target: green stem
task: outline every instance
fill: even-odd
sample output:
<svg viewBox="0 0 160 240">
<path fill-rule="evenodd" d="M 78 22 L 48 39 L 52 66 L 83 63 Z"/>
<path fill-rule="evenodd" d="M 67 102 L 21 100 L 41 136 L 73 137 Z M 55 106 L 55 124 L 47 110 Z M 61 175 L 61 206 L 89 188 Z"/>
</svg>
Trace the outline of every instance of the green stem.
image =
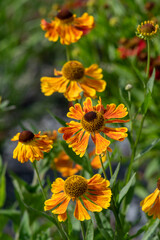
<svg viewBox="0 0 160 240">
<path fill-rule="evenodd" d="M 81 225 L 82 236 L 83 240 L 85 240 L 85 234 L 84 223 L 80 221 Z"/>
<path fill-rule="evenodd" d="M 46 195 L 43 188 L 40 178 L 39 174 L 36 163 L 36 159 L 33 163 L 33 166 L 37 175 L 38 180 L 41 188 L 44 199 L 44 200 L 48 199 L 46 197 Z"/>
<path fill-rule="evenodd" d="M 147 68 L 146 77 L 148 78 L 149 77 L 149 73 L 150 61 L 150 41 L 151 40 L 147 39 Z"/>
<path fill-rule="evenodd" d="M 117 231 L 119 238 L 119 239 L 123 239 L 124 235 L 123 233 L 123 229 L 120 219 L 118 215 L 116 206 L 115 205 L 114 199 L 112 197 L 112 210 L 116 220 L 116 225 L 117 225 L 116 229 L 117 227 Z"/>
<path fill-rule="evenodd" d="M 99 158 L 100 160 L 103 173 L 104 176 L 107 181 L 107 177 L 104 167 L 101 154 L 100 153 Z"/>
<path fill-rule="evenodd" d="M 108 162 L 109 164 L 110 174 L 111 178 L 113 174 L 112 168 L 110 156 L 108 151 L 107 152 Z"/>
<path fill-rule="evenodd" d="M 70 61 L 70 56 L 69 45 L 66 45 L 66 55 L 67 61 Z"/>
</svg>

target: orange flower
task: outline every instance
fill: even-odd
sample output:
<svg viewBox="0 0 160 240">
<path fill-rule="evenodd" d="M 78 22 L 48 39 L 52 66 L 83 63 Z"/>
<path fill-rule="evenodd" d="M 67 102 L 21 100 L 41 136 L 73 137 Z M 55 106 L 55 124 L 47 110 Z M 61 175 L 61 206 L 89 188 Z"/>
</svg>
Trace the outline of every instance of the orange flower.
<svg viewBox="0 0 160 240">
<path fill-rule="evenodd" d="M 55 141 L 57 138 L 57 131 L 55 130 L 51 131 L 45 131 L 44 130 L 43 135 L 47 135 L 48 139 Z"/>
<path fill-rule="evenodd" d="M 45 211 L 53 209 L 52 214 L 58 214 L 58 218 L 59 222 L 67 220 L 67 208 L 70 201 L 76 201 L 76 205 L 74 213 L 74 217 L 81 221 L 88 220 L 91 218 L 87 211 L 88 210 L 92 212 L 99 212 L 103 210 L 103 208 L 106 209 L 110 206 L 111 196 L 112 195 L 111 190 L 109 187 L 110 184 L 108 180 L 103 179 L 100 174 L 95 174 L 92 178 L 88 180 L 81 176 L 74 175 L 66 179 L 65 182 L 62 178 L 57 178 L 55 182 L 52 183 L 52 188 L 51 190 L 53 194 L 51 199 L 45 201 L 45 205 L 44 209 Z"/>
<path fill-rule="evenodd" d="M 51 163 L 51 168 L 53 169 L 55 168 L 61 173 L 63 177 L 67 177 L 71 176 L 75 174 L 83 168 L 80 165 L 76 164 L 74 166 L 74 163 L 67 154 L 63 151 L 61 151 L 58 156 L 59 157 L 54 158 L 52 165 Z"/>
<path fill-rule="evenodd" d="M 96 96 L 96 91 L 100 92 L 104 91 L 106 86 L 106 81 L 102 80 L 103 76 L 101 67 L 100 69 L 97 64 L 93 64 L 88 68 L 84 68 L 82 64 L 80 62 L 76 61 L 67 61 L 69 62 L 65 63 L 61 71 L 54 70 L 54 75 L 58 77 L 42 77 L 41 80 L 41 90 L 47 97 L 55 92 L 59 92 L 64 94 L 64 95 L 68 100 L 69 101 L 73 101 L 77 99 L 80 99 L 81 97 L 80 93 L 83 91 L 85 97 L 90 97 L 95 98 Z"/>
<path fill-rule="evenodd" d="M 97 169 L 101 168 L 102 167 L 101 164 L 100 160 L 98 155 L 95 155 L 95 148 L 93 151 L 89 153 L 89 157 L 92 158 L 91 163 L 92 168 Z M 102 162 L 104 163 L 106 160 L 106 151 L 102 156 Z"/>
<path fill-rule="evenodd" d="M 81 122 L 73 121 L 67 123 L 68 127 L 63 127 L 58 130 L 59 133 L 64 133 L 63 138 L 75 152 L 75 153 L 81 157 L 85 154 L 86 148 L 87 148 L 90 135 L 92 139 L 95 144 L 95 153 L 98 155 L 107 150 L 110 151 L 112 150 L 108 146 L 110 145 L 110 141 L 106 139 L 99 134 L 103 132 L 107 136 L 115 140 L 122 141 L 127 137 L 127 133 L 126 133 L 128 129 L 124 127 L 118 128 L 112 128 L 104 126 L 107 123 L 120 123 L 130 121 L 128 120 L 119 120 L 119 118 L 125 117 L 128 113 L 126 109 L 122 103 L 117 108 L 115 104 L 107 104 L 106 110 L 101 103 L 101 98 L 98 104 L 94 107 L 92 106 L 92 102 L 90 98 L 86 98 L 83 104 L 83 110 L 78 102 L 74 107 L 70 107 L 67 116 L 74 119 L 78 120 Z"/>
<path fill-rule="evenodd" d="M 90 31 L 94 26 L 94 20 L 93 16 L 89 16 L 88 13 L 84 13 L 81 17 L 77 18 L 75 14 L 73 14 L 69 11 L 66 9 L 62 9 L 57 15 L 54 20 L 52 20 L 49 24 L 46 20 L 42 19 L 41 22 L 41 26 L 42 30 L 46 31 L 45 37 L 50 41 L 56 42 L 60 36 L 60 43 L 68 45 L 72 43 L 77 42 L 82 36 Z"/>
<path fill-rule="evenodd" d="M 140 205 L 142 208 L 142 212 L 143 210 L 146 214 L 147 212 L 149 216 L 152 216 L 153 214 L 153 219 L 158 218 L 160 219 L 160 177 L 157 182 L 157 187 L 155 191 L 144 199 L 145 200 L 141 201 Z"/>
<path fill-rule="evenodd" d="M 36 160 L 38 161 L 43 158 L 43 152 L 48 152 L 51 150 L 53 141 L 49 139 L 48 138 L 46 135 L 41 135 L 40 132 L 38 134 L 34 134 L 30 131 L 22 131 L 21 133 L 17 133 L 11 140 L 12 141 L 18 141 L 18 145 L 17 146 L 14 150 L 13 154 L 13 158 L 16 159 L 16 158 L 22 163 L 27 162 L 29 159 L 31 162 L 35 162 L 33 161 Z"/>
</svg>

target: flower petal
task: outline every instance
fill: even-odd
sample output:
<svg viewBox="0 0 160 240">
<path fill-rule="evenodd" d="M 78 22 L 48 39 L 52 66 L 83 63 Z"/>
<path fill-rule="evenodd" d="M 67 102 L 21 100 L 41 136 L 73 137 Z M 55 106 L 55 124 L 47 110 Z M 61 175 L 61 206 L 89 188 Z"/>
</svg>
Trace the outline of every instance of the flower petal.
<svg viewBox="0 0 160 240">
<path fill-rule="evenodd" d="M 79 87 L 76 81 L 70 81 L 70 83 L 64 94 L 64 95 L 68 100 L 69 101 L 73 101 L 77 99 L 80 99 L 81 98 L 80 93 L 82 92 L 82 88 Z"/>
<path fill-rule="evenodd" d="M 97 155 L 101 154 L 105 151 L 106 151 L 108 146 L 110 145 L 110 141 L 104 138 L 98 133 L 94 134 L 96 135 L 91 135 L 93 141 L 95 145 L 95 152 Z"/>
<path fill-rule="evenodd" d="M 126 133 L 128 130 L 128 129 L 124 127 L 120 128 L 112 128 L 104 127 L 103 132 L 109 137 L 115 140 L 122 141 L 129 135 Z"/>
<path fill-rule="evenodd" d="M 73 118 L 74 119 L 81 120 L 84 114 L 84 112 L 83 112 L 80 104 L 78 103 L 74 105 L 74 108 L 73 106 L 69 108 L 69 112 L 67 113 L 67 117 Z"/>
<path fill-rule="evenodd" d="M 88 220 L 90 219 L 90 216 L 86 210 L 81 203 L 79 199 L 76 200 L 76 205 L 74 213 L 75 218 L 81 221 Z"/>
<path fill-rule="evenodd" d="M 81 197 L 82 200 L 84 205 L 89 211 L 94 212 L 98 212 L 102 211 L 102 207 L 99 206 L 93 203 L 84 197 Z"/>
<path fill-rule="evenodd" d="M 121 104 L 116 107 L 116 105 L 114 104 L 108 104 L 106 108 L 106 113 L 105 111 L 104 117 L 105 119 L 116 118 L 122 118 L 126 116 L 128 114 L 127 109 L 124 105 L 125 104 Z"/>
</svg>

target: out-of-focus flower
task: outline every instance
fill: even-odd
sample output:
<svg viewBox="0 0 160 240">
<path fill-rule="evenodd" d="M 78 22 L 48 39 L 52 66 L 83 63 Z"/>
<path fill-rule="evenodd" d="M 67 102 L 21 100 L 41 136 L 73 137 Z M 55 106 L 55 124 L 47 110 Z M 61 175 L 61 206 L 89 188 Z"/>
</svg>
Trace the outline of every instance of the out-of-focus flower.
<svg viewBox="0 0 160 240">
<path fill-rule="evenodd" d="M 151 38 L 155 36 L 157 33 L 159 29 L 159 25 L 154 22 L 155 21 L 148 21 L 150 20 L 142 22 L 139 26 L 138 24 L 136 35 L 140 38 L 146 40 Z"/>
<path fill-rule="evenodd" d="M 47 135 L 48 139 L 55 141 L 57 138 L 57 131 L 55 130 L 51 131 L 45 131 L 44 130 L 43 135 Z"/>
<path fill-rule="evenodd" d="M 41 132 L 37 133 L 39 134 L 34 134 L 30 131 L 22 131 L 21 133 L 17 133 L 11 140 L 12 141 L 18 141 L 18 145 L 17 146 L 14 150 L 13 154 L 13 158 L 16 159 L 22 163 L 27 162 L 29 159 L 32 163 L 33 162 L 36 160 L 38 161 L 43 158 L 43 152 L 48 152 L 51 150 L 53 141 L 49 139 L 48 139 L 47 135 L 41 135 Z"/>
<path fill-rule="evenodd" d="M 88 13 L 84 13 L 81 17 L 77 18 L 75 14 L 73 14 L 69 11 L 66 9 L 62 9 L 62 10 L 58 12 L 57 16 L 49 23 L 44 19 L 41 20 L 41 28 L 45 31 L 46 31 L 45 37 L 50 41 L 56 42 L 60 36 L 60 40 L 61 44 L 65 44 L 68 45 L 72 43 L 77 42 L 83 35 L 88 33 L 94 26 L 94 20 L 93 16 L 89 16 Z"/>
<path fill-rule="evenodd" d="M 149 215 L 149 216 L 153 216 L 153 219 L 158 218 L 160 219 L 160 177 L 157 182 L 157 187 L 155 191 L 144 199 L 145 200 L 141 201 L 140 206 L 142 207 L 142 211 L 143 211 Z"/>
<path fill-rule="evenodd" d="M 149 1 L 151 2 L 147 2 L 145 5 L 145 9 L 148 11 L 151 11 L 155 6 L 155 2 Z"/>
<path fill-rule="evenodd" d="M 57 157 L 53 159 L 53 162 L 51 164 L 51 168 L 54 169 L 55 169 L 61 173 L 63 177 L 68 177 L 73 175 L 79 172 L 82 168 L 79 164 L 75 164 L 74 166 L 74 163 L 70 158 L 65 152 L 66 151 L 61 151 Z"/>
<path fill-rule="evenodd" d="M 64 64 L 62 70 L 60 71 L 54 70 L 54 75 L 58 77 L 42 77 L 41 80 L 41 90 L 47 97 L 55 92 L 63 93 L 64 95 L 68 100 L 69 101 L 73 101 L 77 99 L 80 99 L 81 97 L 80 93 L 83 92 L 85 97 L 90 97 L 95 98 L 96 96 L 96 90 L 97 92 L 101 92 L 105 91 L 106 83 L 103 79 L 102 81 L 103 76 L 101 67 L 100 69 L 97 64 L 93 64 L 88 68 L 84 68 L 84 67 L 80 62 L 76 61 L 68 61 L 68 62 Z"/>
<path fill-rule="evenodd" d="M 160 80 L 160 56 L 156 57 L 158 58 L 152 59 L 151 60 L 150 66 L 149 73 L 151 77 L 154 67 L 156 72 L 155 73 L 155 78 L 156 80 Z"/>
<path fill-rule="evenodd" d="M 109 187 L 110 183 L 109 181 L 102 178 L 100 174 L 95 174 L 92 178 L 88 180 L 81 176 L 74 175 L 64 180 L 58 177 L 54 183 L 53 181 L 51 190 L 53 194 L 51 199 L 45 201 L 45 205 L 44 209 L 45 211 L 53 209 L 52 212 L 54 214 L 58 214 L 58 219 L 60 222 L 67 220 L 67 208 L 70 201 L 76 201 L 76 205 L 74 213 L 75 218 L 81 221 L 88 220 L 91 218 L 87 211 L 88 210 L 92 212 L 99 212 L 106 209 L 110 206 L 111 196 L 112 195 L 111 190 Z"/>
<path fill-rule="evenodd" d="M 120 45 L 118 49 L 118 50 L 120 54 L 120 58 L 124 59 L 130 56 L 139 56 L 139 55 L 142 51 L 142 50 L 146 48 L 146 43 L 145 41 L 138 38 L 139 37 L 135 37 L 131 39 L 128 39 L 124 38 L 120 40 Z"/>
<path fill-rule="evenodd" d="M 95 155 L 95 148 L 93 151 L 89 153 L 89 157 L 92 158 L 91 163 L 92 168 L 97 169 L 101 168 L 101 163 L 99 157 L 99 155 Z M 104 163 L 106 160 L 106 151 L 102 156 L 102 162 Z"/>
<path fill-rule="evenodd" d="M 67 123 L 68 127 L 63 127 L 58 130 L 59 133 L 64 133 L 63 138 L 69 145 L 77 155 L 83 156 L 87 148 L 90 135 L 95 145 L 95 153 L 98 155 L 107 150 L 112 151 L 109 147 L 110 141 L 101 136 L 100 133 L 103 133 L 110 138 L 115 140 L 122 141 L 127 137 L 127 133 L 126 133 L 128 129 L 125 127 L 118 128 L 114 128 L 106 127 L 105 124 L 112 123 L 121 123 L 128 122 L 128 120 L 121 120 L 118 118 L 123 118 L 128 114 L 127 109 L 123 104 L 117 105 L 117 108 L 115 104 L 108 104 L 105 109 L 101 103 L 101 98 L 96 106 L 92 106 L 92 102 L 91 98 L 86 98 L 83 104 L 83 109 L 79 103 L 75 104 L 74 107 L 70 107 L 67 116 L 78 121 L 72 121 L 69 123 Z"/>
</svg>

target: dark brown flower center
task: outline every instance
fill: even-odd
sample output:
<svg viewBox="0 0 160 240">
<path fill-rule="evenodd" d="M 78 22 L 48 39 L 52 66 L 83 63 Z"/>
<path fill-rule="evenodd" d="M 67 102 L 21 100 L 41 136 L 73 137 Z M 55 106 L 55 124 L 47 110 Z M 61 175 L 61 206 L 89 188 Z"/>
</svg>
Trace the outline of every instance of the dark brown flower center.
<svg viewBox="0 0 160 240">
<path fill-rule="evenodd" d="M 102 128 L 104 124 L 104 119 L 103 115 L 99 112 L 95 111 L 91 111 L 87 113 L 83 116 L 83 117 L 81 121 L 81 123 L 84 129 L 89 132 L 91 133 L 93 132 L 100 131 L 101 127 Z"/>
<path fill-rule="evenodd" d="M 83 195 L 87 190 L 88 186 L 87 181 L 84 177 L 76 175 L 74 175 L 70 177 L 65 180 L 64 189 L 66 194 L 72 198 L 77 198 Z"/>
<path fill-rule="evenodd" d="M 57 18 L 59 18 L 60 20 L 64 20 L 72 17 L 73 15 L 71 12 L 66 9 L 62 9 L 59 13 L 58 11 Z"/>
<path fill-rule="evenodd" d="M 19 136 L 19 140 L 20 142 L 24 142 L 24 143 L 29 141 L 33 139 L 34 138 L 34 134 L 30 131 L 22 131 Z"/>
<path fill-rule="evenodd" d="M 157 182 L 157 187 L 160 191 L 160 177 Z"/>
<path fill-rule="evenodd" d="M 144 33 L 153 33 L 151 32 L 155 31 L 155 27 L 150 23 L 147 23 L 142 26 L 141 27 L 141 32 Z"/>
<path fill-rule="evenodd" d="M 84 75 L 84 68 L 82 64 L 80 62 L 76 61 L 67 61 L 69 62 L 65 63 L 62 69 L 62 73 L 65 78 L 67 78 L 67 79 L 72 81 L 72 80 L 76 81 L 81 79 Z"/>
</svg>

